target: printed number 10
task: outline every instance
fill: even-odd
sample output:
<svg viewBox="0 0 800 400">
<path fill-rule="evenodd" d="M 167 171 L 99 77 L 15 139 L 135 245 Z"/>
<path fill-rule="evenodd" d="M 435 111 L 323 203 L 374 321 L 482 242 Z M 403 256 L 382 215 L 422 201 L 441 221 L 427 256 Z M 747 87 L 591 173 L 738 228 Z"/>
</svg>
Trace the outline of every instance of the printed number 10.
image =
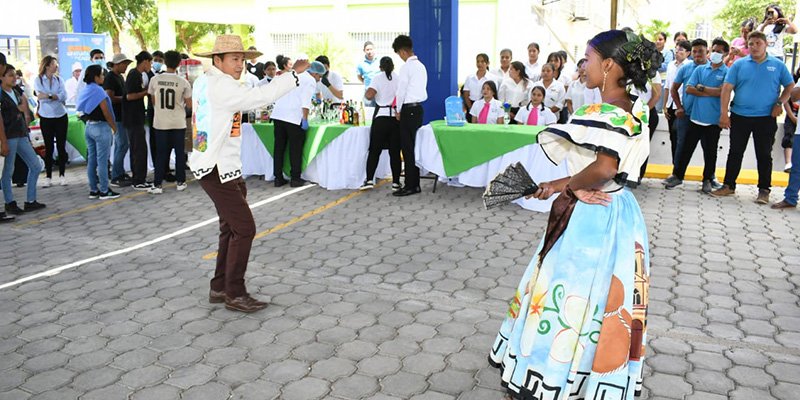
<svg viewBox="0 0 800 400">
<path fill-rule="evenodd" d="M 160 103 L 162 109 L 167 109 L 171 110 L 175 109 L 175 89 L 170 89 L 160 88 Z"/>
</svg>

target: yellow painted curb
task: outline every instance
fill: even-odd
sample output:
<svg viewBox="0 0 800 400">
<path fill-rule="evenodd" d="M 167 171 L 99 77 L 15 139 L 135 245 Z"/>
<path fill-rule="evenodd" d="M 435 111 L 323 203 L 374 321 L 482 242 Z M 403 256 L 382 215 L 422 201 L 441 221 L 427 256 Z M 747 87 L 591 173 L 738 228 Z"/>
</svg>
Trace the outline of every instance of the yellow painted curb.
<svg viewBox="0 0 800 400">
<path fill-rule="evenodd" d="M 645 178 L 664 179 L 671 175 L 673 167 L 672 165 L 656 165 L 650 164 L 647 168 Z M 748 185 L 756 185 L 758 182 L 758 172 L 755 170 L 742 170 L 737 180 L 737 184 Z M 684 180 L 689 181 L 702 181 L 703 167 L 695 166 L 691 166 L 687 168 Z M 778 171 L 772 171 L 772 186 L 785 187 L 788 185 L 789 174 Z M 720 182 L 725 174 L 725 168 L 716 168 L 716 176 Z"/>
</svg>

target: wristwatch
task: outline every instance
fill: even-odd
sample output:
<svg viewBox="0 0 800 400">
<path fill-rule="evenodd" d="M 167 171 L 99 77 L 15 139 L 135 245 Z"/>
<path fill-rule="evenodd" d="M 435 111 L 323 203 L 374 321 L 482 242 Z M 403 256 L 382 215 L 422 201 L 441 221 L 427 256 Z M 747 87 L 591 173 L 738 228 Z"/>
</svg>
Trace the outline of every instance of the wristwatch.
<svg viewBox="0 0 800 400">
<path fill-rule="evenodd" d="M 701 92 L 703 92 L 705 90 L 705 86 L 701 84 L 700 84 L 696 86 L 697 90 Z"/>
<path fill-rule="evenodd" d="M 775 106 L 780 107 L 782 107 L 783 103 L 779 101 L 775 103 Z"/>
</svg>

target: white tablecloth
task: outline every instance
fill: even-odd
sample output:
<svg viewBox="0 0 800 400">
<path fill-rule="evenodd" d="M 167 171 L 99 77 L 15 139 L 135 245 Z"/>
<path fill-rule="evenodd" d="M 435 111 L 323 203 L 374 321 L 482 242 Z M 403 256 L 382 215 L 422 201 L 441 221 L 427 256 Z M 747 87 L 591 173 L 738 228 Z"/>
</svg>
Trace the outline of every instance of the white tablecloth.
<svg viewBox="0 0 800 400">
<path fill-rule="evenodd" d="M 302 174 L 303 179 L 316 183 L 320 186 L 329 190 L 348 189 L 356 189 L 360 187 L 366 178 L 366 163 L 369 146 L 370 127 L 351 127 L 328 144 L 309 164 Z M 250 124 L 244 123 L 242 127 L 242 149 L 241 154 L 244 176 L 263 175 L 265 179 L 270 181 L 274 179 L 273 159 Z M 384 151 L 381 156 L 375 177 L 384 177 L 390 174 L 388 152 Z"/>
<path fill-rule="evenodd" d="M 484 187 L 499 173 L 505 169 L 508 165 L 519 162 L 526 168 L 535 182 L 544 182 L 568 176 L 567 163 L 557 166 L 552 164 L 541 149 L 538 144 L 525 146 L 467 170 L 455 176 L 448 177 L 445 172 L 442 157 L 432 129 L 430 125 L 426 125 L 418 129 L 415 148 L 416 164 L 421 168 L 439 176 L 440 181 L 456 186 Z M 533 199 L 529 200 L 521 199 L 514 202 L 525 209 L 542 212 L 548 212 L 555 196 L 548 200 L 544 201 Z"/>
</svg>

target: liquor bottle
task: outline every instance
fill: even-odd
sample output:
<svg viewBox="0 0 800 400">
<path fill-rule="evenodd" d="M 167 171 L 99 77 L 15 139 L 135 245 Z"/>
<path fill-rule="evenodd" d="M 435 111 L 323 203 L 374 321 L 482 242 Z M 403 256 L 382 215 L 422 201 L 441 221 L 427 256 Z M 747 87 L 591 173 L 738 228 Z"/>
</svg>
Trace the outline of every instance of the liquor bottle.
<svg viewBox="0 0 800 400">
<path fill-rule="evenodd" d="M 359 112 L 361 120 L 361 125 L 366 125 L 367 117 L 365 111 L 363 102 L 359 102 L 360 107 L 359 108 Z"/>
<path fill-rule="evenodd" d="M 339 106 L 340 112 L 340 119 L 339 123 L 342 124 L 346 124 L 347 122 L 347 111 L 345 105 L 346 104 L 340 104 L 340 108 Z"/>
</svg>

